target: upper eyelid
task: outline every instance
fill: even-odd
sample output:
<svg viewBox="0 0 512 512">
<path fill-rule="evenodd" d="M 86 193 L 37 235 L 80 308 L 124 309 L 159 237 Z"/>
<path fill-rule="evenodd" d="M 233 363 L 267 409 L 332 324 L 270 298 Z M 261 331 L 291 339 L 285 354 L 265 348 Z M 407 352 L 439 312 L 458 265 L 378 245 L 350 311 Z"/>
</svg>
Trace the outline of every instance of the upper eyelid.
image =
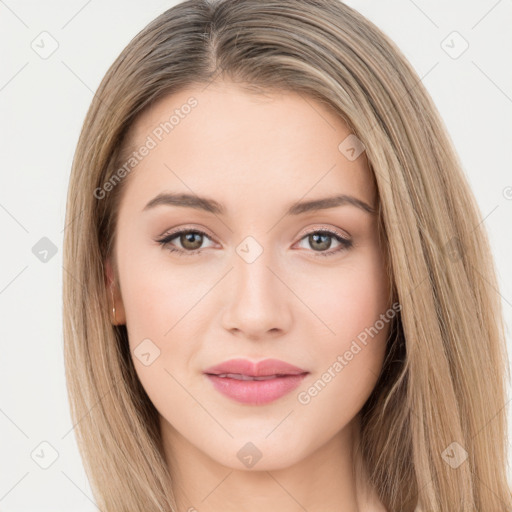
<svg viewBox="0 0 512 512">
<path fill-rule="evenodd" d="M 167 237 L 185 232 L 198 232 L 205 235 L 209 237 L 213 240 L 216 240 L 216 237 L 212 235 L 205 229 L 191 226 L 189 227 L 185 226 L 185 227 L 176 228 L 176 230 L 171 229 L 165 232 L 158 238 L 160 240 Z M 300 239 L 309 234 L 319 232 L 328 232 L 339 236 L 344 239 L 350 240 L 352 236 L 345 232 L 346 234 L 340 231 L 336 228 L 329 227 L 323 226 L 318 227 L 308 228 L 302 235 Z"/>
<path fill-rule="evenodd" d="M 352 238 L 351 237 L 348 233 L 344 234 L 335 228 L 317 227 L 318 228 L 312 228 L 307 230 L 301 237 L 301 239 L 309 234 L 319 232 L 326 232 L 337 235 L 338 236 L 346 240 L 350 240 Z"/>
<path fill-rule="evenodd" d="M 160 241 L 170 237 L 173 237 L 182 233 L 193 232 L 197 232 L 203 234 L 207 236 L 214 241 L 216 241 L 215 237 L 207 232 L 209 231 L 202 228 L 192 227 L 186 227 L 182 228 L 180 227 L 175 230 L 171 229 L 172 230 L 166 232 L 157 238 L 158 241 Z"/>
</svg>

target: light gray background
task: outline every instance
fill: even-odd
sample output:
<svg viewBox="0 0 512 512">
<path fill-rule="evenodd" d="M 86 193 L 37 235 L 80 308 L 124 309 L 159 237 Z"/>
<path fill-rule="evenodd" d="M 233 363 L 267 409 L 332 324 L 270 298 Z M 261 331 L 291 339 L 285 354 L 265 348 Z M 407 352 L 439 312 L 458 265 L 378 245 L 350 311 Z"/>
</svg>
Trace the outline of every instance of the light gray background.
<svg viewBox="0 0 512 512">
<path fill-rule="evenodd" d="M 0 39 L 3 50 L 0 73 L 1 143 L 2 152 L 0 180 L 0 224 L 2 236 L 0 275 L 0 510 L 4 512 L 27 511 L 96 511 L 75 442 L 65 389 L 61 326 L 62 244 L 67 186 L 72 158 L 86 110 L 104 73 L 131 38 L 149 22 L 177 1 L 38 1 L 0 0 Z M 511 163 L 512 66 L 511 0 L 451 1 L 404 0 L 380 1 L 351 0 L 346 2 L 369 18 L 397 43 L 419 74 L 438 107 L 458 151 L 482 212 L 482 219 L 489 234 L 497 266 L 506 324 L 509 350 L 511 345 L 512 296 L 511 259 L 512 182 Z M 56 246 L 56 254 L 43 263 L 31 250 L 45 236 Z M 55 52 L 44 60 L 32 47 L 51 49 L 49 36 L 39 36 L 45 30 L 59 44 Z M 51 449 L 39 443 L 48 442 L 58 453 L 58 459 L 46 470 L 36 464 L 51 462 Z M 454 58 L 463 49 L 463 37 L 469 45 L 465 52 Z"/>
</svg>

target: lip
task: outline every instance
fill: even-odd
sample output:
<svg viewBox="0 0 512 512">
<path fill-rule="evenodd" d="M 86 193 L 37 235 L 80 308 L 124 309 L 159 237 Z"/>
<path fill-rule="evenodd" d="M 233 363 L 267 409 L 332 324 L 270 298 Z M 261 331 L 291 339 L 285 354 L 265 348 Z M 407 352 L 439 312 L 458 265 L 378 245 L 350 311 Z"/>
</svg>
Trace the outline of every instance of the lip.
<svg viewBox="0 0 512 512">
<path fill-rule="evenodd" d="M 229 398 L 242 403 L 254 405 L 260 405 L 272 402 L 287 394 L 297 387 L 309 372 L 298 367 L 277 359 L 271 359 L 255 362 L 245 359 L 232 359 L 206 369 L 203 373 L 212 383 L 215 389 Z M 258 377 L 262 380 L 252 380 Z"/>
</svg>

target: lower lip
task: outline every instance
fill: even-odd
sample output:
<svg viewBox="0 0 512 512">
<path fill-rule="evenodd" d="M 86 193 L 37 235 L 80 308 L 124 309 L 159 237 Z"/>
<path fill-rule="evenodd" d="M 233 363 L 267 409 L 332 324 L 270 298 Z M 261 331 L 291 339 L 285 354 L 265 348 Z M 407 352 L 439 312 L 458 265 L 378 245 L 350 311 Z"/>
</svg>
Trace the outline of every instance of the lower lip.
<svg viewBox="0 0 512 512">
<path fill-rule="evenodd" d="M 220 377 L 213 375 L 206 374 L 217 390 L 224 395 L 241 403 L 256 405 L 266 404 L 276 400 L 289 393 L 299 385 L 307 374 L 305 373 L 298 375 L 291 375 L 265 380 L 253 380 L 251 381 Z"/>
</svg>

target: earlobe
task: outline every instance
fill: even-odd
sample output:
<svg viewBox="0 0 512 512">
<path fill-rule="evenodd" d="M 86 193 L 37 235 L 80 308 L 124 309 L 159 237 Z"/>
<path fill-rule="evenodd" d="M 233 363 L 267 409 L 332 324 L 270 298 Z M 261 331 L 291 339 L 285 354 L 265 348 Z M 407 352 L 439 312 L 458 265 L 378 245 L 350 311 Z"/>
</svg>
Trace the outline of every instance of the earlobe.
<svg viewBox="0 0 512 512">
<path fill-rule="evenodd" d="M 109 315 L 112 325 L 122 325 L 126 323 L 124 307 L 121 295 L 110 258 L 105 261 L 105 283 L 109 300 Z"/>
</svg>

